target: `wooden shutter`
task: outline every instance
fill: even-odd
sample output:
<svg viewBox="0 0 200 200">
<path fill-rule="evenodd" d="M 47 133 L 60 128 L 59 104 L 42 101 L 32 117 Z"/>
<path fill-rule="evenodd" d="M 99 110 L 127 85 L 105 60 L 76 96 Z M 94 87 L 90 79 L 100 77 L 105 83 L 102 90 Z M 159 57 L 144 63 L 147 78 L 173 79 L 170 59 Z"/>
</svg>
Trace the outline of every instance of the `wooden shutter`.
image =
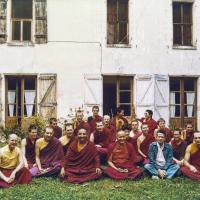
<svg viewBox="0 0 200 200">
<path fill-rule="evenodd" d="M 100 109 L 100 113 L 102 114 L 103 95 L 103 89 L 102 76 L 100 75 L 85 75 L 84 78 L 84 106 L 87 112 L 91 113 L 92 109 L 92 106 L 97 105 L 98 105 Z"/>
<path fill-rule="evenodd" d="M 57 116 L 57 106 L 56 87 L 56 81 L 57 77 L 56 74 L 41 74 L 40 73 L 38 86 L 39 90 L 39 111 L 42 116 L 46 118 L 55 117 Z"/>
<path fill-rule="evenodd" d="M 136 75 L 135 82 L 135 96 L 134 94 L 136 105 L 136 113 L 139 118 L 143 116 L 146 109 L 152 109 L 150 110 L 154 111 L 154 79 L 152 75 Z"/>
<path fill-rule="evenodd" d="M 47 43 L 47 1 L 45 0 L 35 0 L 35 42 L 39 44 L 46 43 Z"/>
<path fill-rule="evenodd" d="M 167 125 L 169 122 L 169 76 L 165 75 L 155 75 L 155 109 L 154 118 L 157 119 L 161 117 L 165 119 Z"/>
<path fill-rule="evenodd" d="M 7 39 L 6 28 L 6 22 L 7 16 L 6 18 L 7 14 L 6 16 L 7 10 L 7 0 L 0 0 L 0 43 L 6 43 Z"/>
</svg>

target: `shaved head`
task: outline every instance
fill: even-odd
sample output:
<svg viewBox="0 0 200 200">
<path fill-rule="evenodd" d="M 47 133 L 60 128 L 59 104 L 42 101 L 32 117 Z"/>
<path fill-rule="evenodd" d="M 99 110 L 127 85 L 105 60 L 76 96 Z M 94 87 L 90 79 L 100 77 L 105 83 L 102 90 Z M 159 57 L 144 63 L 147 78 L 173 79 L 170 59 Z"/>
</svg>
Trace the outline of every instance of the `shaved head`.
<svg viewBox="0 0 200 200">
<path fill-rule="evenodd" d="M 10 134 L 8 137 L 9 140 L 15 139 L 16 141 L 18 138 L 19 137 L 15 134 Z"/>
</svg>

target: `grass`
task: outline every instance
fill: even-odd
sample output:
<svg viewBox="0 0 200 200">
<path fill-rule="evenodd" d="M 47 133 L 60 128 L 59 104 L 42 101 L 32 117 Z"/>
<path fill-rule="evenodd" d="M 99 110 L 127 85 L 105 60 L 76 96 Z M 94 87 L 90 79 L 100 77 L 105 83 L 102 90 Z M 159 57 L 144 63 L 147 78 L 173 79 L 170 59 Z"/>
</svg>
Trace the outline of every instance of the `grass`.
<svg viewBox="0 0 200 200">
<path fill-rule="evenodd" d="M 34 179 L 31 185 L 26 186 L 22 185 L 18 185 L 13 187 L 9 189 L 0 189 L 0 199 L 3 200 L 69 200 L 77 200 L 81 199 L 88 200 L 107 200 L 105 199 L 114 200 L 147 200 L 145 199 L 156 200 L 200 200 L 200 183 L 183 177 L 179 177 L 172 180 L 151 180 L 150 178 L 146 178 L 138 181 L 114 181 L 108 178 L 79 185 L 61 183 L 59 179 L 53 178 L 40 178 Z"/>
</svg>

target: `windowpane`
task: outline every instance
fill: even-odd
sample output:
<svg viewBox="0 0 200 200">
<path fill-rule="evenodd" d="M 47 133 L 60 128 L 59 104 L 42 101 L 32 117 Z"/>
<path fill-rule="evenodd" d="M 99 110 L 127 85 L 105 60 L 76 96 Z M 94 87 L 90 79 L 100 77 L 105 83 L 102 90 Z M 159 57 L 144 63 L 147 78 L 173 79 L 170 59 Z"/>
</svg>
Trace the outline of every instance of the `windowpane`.
<svg viewBox="0 0 200 200">
<path fill-rule="evenodd" d="M 180 117 L 180 106 L 178 105 L 174 106 L 170 106 L 170 116 L 173 117 Z"/>
<path fill-rule="evenodd" d="M 119 31 L 118 35 L 119 33 L 118 38 L 118 43 L 123 44 L 127 44 L 128 42 L 127 27 L 127 23 L 121 22 L 123 23 L 119 23 Z"/>
<path fill-rule="evenodd" d="M 20 29 L 21 25 L 20 27 L 20 21 L 13 21 L 12 26 L 13 24 L 12 29 L 12 40 L 20 40 Z"/>
<path fill-rule="evenodd" d="M 187 117 L 194 117 L 194 106 L 186 105 L 188 106 L 184 106 L 185 110 L 184 111 L 184 116 Z"/>
<path fill-rule="evenodd" d="M 118 0 L 118 20 L 121 21 L 128 21 L 128 0 Z"/>
<path fill-rule="evenodd" d="M 116 22 L 117 20 L 117 3 L 116 2 L 118 1 L 114 0 L 108 0 L 107 16 L 108 23 L 109 22 Z"/>
<path fill-rule="evenodd" d="M 183 3 L 183 23 L 192 23 L 192 4 L 190 3 Z"/>
<path fill-rule="evenodd" d="M 24 81 L 24 89 L 27 90 L 35 90 L 35 78 L 26 78 Z"/>
<path fill-rule="evenodd" d="M 182 43 L 182 36 L 181 25 L 174 24 L 173 29 L 174 27 L 173 32 L 173 42 L 174 44 L 178 44 L 181 45 Z"/>
<path fill-rule="evenodd" d="M 120 103 L 130 103 L 131 101 L 131 96 L 130 92 L 120 92 Z"/>
<path fill-rule="evenodd" d="M 178 79 L 174 79 L 170 80 L 170 91 L 180 91 L 180 80 Z"/>
<path fill-rule="evenodd" d="M 173 5 L 173 23 L 181 23 L 181 7 L 180 3 L 178 3 L 174 2 Z"/>
<path fill-rule="evenodd" d="M 12 0 L 12 18 L 25 19 L 32 19 L 32 0 Z"/>
<path fill-rule="evenodd" d="M 13 78 L 14 79 L 8 79 L 8 90 L 16 90 L 17 80 Z"/>
<path fill-rule="evenodd" d="M 195 91 L 195 81 L 193 80 L 185 80 L 184 83 L 184 90 L 187 91 Z"/>
<path fill-rule="evenodd" d="M 30 41 L 31 39 L 31 22 L 29 21 L 24 21 L 23 24 L 23 41 Z"/>
<path fill-rule="evenodd" d="M 191 35 L 192 37 L 191 33 L 192 35 L 191 30 L 191 25 L 184 25 L 183 28 L 183 45 L 189 46 L 193 45 L 191 43 Z"/>
<path fill-rule="evenodd" d="M 130 78 L 126 77 L 128 78 L 120 78 L 120 90 L 130 90 Z"/>
</svg>

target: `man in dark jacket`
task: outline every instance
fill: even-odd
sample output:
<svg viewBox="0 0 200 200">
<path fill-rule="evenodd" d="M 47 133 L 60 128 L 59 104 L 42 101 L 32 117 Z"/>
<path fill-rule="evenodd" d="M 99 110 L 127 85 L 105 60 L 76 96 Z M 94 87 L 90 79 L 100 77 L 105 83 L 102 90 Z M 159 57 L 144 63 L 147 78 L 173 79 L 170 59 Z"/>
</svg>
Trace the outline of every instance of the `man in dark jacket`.
<svg viewBox="0 0 200 200">
<path fill-rule="evenodd" d="M 160 179 L 166 178 L 171 179 L 176 173 L 179 169 L 181 167 L 177 164 L 173 164 L 173 153 L 172 146 L 169 144 L 165 142 L 166 136 L 165 132 L 162 130 L 161 130 L 157 132 L 156 137 L 156 142 L 151 143 L 149 150 L 148 156 L 150 163 L 145 165 L 144 168 L 149 171 L 149 172 L 152 176 L 152 179 L 157 179 L 162 178 Z"/>
</svg>

